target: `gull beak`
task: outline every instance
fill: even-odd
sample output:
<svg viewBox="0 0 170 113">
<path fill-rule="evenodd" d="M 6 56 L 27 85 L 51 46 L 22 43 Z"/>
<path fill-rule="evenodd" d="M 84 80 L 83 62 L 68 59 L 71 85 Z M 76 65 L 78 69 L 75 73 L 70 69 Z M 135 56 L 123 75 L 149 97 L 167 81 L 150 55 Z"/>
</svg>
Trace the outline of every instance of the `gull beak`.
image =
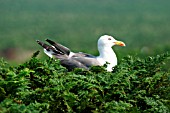
<svg viewBox="0 0 170 113">
<path fill-rule="evenodd" d="M 122 46 L 126 46 L 124 42 L 120 41 L 117 41 L 113 43 L 116 45 Z"/>
</svg>

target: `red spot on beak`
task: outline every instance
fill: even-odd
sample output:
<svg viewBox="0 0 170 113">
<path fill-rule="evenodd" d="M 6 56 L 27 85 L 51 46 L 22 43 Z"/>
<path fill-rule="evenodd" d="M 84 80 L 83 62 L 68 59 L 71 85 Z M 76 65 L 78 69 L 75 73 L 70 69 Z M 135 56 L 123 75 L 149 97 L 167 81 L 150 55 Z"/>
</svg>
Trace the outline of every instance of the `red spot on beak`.
<svg viewBox="0 0 170 113">
<path fill-rule="evenodd" d="M 126 46 L 124 42 L 120 41 L 116 41 L 115 43 L 114 41 L 115 45 L 123 46 Z"/>
</svg>

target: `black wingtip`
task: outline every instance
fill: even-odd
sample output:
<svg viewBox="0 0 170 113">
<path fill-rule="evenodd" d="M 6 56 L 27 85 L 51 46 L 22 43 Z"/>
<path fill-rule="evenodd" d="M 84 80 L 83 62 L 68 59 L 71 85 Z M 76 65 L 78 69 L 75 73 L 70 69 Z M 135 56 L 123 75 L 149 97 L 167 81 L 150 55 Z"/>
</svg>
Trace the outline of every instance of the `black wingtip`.
<svg viewBox="0 0 170 113">
<path fill-rule="evenodd" d="M 39 40 L 36 40 L 37 43 L 45 49 L 47 49 L 52 48 L 52 47 L 44 43 Z"/>
<path fill-rule="evenodd" d="M 69 48 L 66 47 L 60 44 L 49 39 L 46 39 L 47 42 L 55 47 L 55 49 L 56 49 L 62 53 L 65 54 L 69 55 L 70 53 L 70 52 Z"/>
<path fill-rule="evenodd" d="M 50 39 L 45 39 L 47 41 Z"/>
<path fill-rule="evenodd" d="M 37 43 L 40 43 L 40 40 L 36 40 Z"/>
<path fill-rule="evenodd" d="M 57 44 L 55 42 L 49 39 L 45 39 L 46 41 L 52 45 Z"/>
<path fill-rule="evenodd" d="M 37 43 L 42 46 L 45 44 L 39 40 L 36 40 Z"/>
<path fill-rule="evenodd" d="M 47 42 L 52 40 L 48 39 L 45 39 L 46 42 L 47 40 Z"/>
</svg>

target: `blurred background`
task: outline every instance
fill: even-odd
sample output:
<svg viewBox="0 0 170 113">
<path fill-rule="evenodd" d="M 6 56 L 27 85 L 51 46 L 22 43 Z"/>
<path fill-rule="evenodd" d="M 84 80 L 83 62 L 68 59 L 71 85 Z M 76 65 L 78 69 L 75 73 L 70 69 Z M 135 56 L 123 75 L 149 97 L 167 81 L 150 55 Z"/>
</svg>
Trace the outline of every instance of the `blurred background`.
<svg viewBox="0 0 170 113">
<path fill-rule="evenodd" d="M 40 40 L 44 41 L 47 37 L 62 44 L 70 48 L 76 52 L 80 51 L 87 52 L 91 54 L 98 55 L 97 46 L 97 39 L 102 35 L 106 34 L 114 36 L 117 39 L 122 41 L 126 43 L 127 47 L 114 47 L 119 59 L 125 56 L 130 55 L 135 55 L 139 57 L 143 57 L 157 55 L 165 52 L 170 51 L 170 0 L 87 0 L 19 0 L 0 0 L 0 56 L 7 60 L 9 62 L 14 64 L 18 64 L 27 61 L 36 50 L 41 50 L 39 57 L 44 58 L 48 58 L 44 54 L 41 47 L 37 44 L 35 40 Z"/>
</svg>

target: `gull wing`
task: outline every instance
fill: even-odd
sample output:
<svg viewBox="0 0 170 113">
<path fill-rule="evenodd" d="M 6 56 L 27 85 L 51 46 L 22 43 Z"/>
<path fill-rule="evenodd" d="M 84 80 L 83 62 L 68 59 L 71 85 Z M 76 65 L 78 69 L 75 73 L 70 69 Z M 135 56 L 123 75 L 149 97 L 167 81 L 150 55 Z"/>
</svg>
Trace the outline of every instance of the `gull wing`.
<svg viewBox="0 0 170 113">
<path fill-rule="evenodd" d="M 73 57 L 71 58 L 79 62 L 85 66 L 88 67 L 94 66 L 101 65 L 98 61 L 96 57 Z"/>
<path fill-rule="evenodd" d="M 69 55 L 71 51 L 70 50 L 70 49 L 60 44 L 49 39 L 47 39 L 45 40 L 56 48 L 56 50 L 57 50 L 63 53 L 64 54 L 65 54 Z"/>
<path fill-rule="evenodd" d="M 70 49 L 58 43 L 52 41 L 48 39 L 46 41 L 50 44 L 52 45 L 50 45 L 46 44 L 38 40 L 37 41 L 38 44 L 44 48 L 44 52 L 50 57 L 56 58 L 60 60 L 61 65 L 67 68 L 69 71 L 75 68 L 82 68 L 87 69 L 91 66 L 100 65 L 100 64 L 95 56 L 94 56 L 90 54 L 80 52 L 78 53 L 74 53 L 70 51 Z M 72 56 L 70 56 L 70 53 L 72 53 Z"/>
</svg>

